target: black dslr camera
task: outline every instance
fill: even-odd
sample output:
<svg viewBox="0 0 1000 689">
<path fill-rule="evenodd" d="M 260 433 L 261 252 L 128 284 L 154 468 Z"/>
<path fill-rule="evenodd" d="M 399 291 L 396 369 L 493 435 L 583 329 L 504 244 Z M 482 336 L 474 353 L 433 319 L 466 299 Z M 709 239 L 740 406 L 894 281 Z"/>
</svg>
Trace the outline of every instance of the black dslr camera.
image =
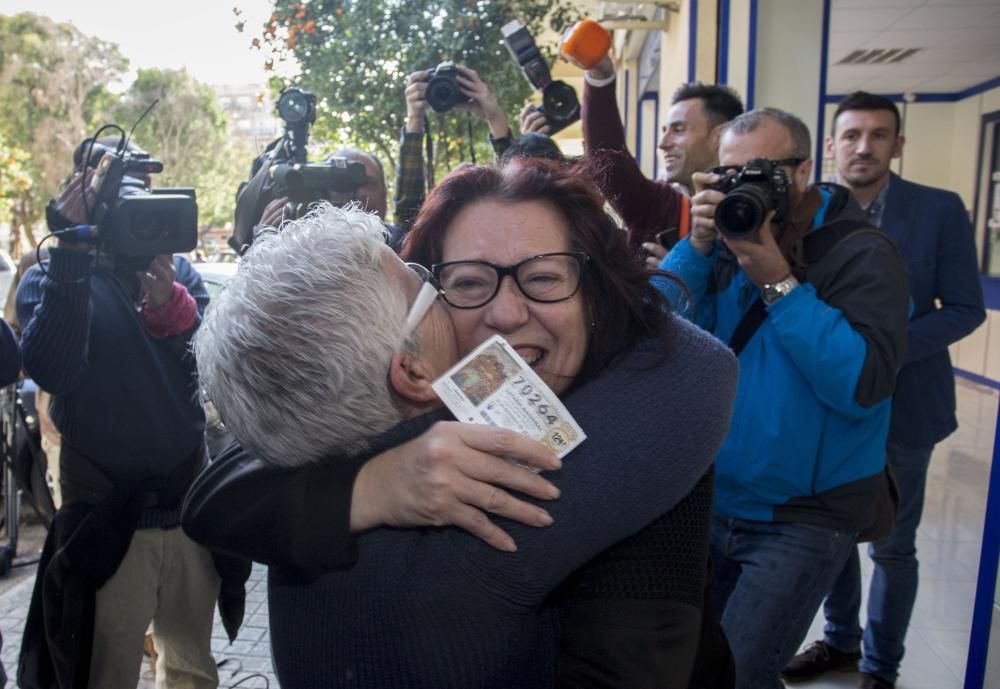
<svg viewBox="0 0 1000 689">
<path fill-rule="evenodd" d="M 96 227 L 96 235 L 89 240 L 96 242 L 99 252 L 117 261 L 121 259 L 146 259 L 163 254 L 181 253 L 193 250 L 197 244 L 197 203 L 194 189 L 148 189 L 147 175 L 163 172 L 163 164 L 144 151 L 127 148 L 123 137 L 115 148 L 92 139 L 86 140 L 78 149 L 76 163 L 81 174 L 91 167 L 96 169 L 95 182 L 96 199 L 93 206 L 88 208 L 88 224 Z"/>
<path fill-rule="evenodd" d="M 781 222 L 788 210 L 790 182 L 786 172 L 772 160 L 755 157 L 738 170 L 724 167 L 714 168 L 714 172 L 722 178 L 710 188 L 722 192 L 726 195 L 716 208 L 714 218 L 716 226 L 724 236 L 734 239 L 748 239 L 756 233 L 771 210 L 776 211 L 774 221 Z"/>
<path fill-rule="evenodd" d="M 448 61 L 440 63 L 434 70 L 428 70 L 429 76 L 425 98 L 428 104 L 437 112 L 447 112 L 457 105 L 468 102 L 469 98 L 463 94 L 457 80 L 458 72 L 453 62 Z"/>
<path fill-rule="evenodd" d="M 522 70 L 529 83 L 543 94 L 542 105 L 534 108 L 545 116 L 554 134 L 580 119 L 580 105 L 575 90 L 564 82 L 552 79 L 549 67 L 530 34 L 518 21 L 514 20 L 504 25 L 501 29 L 507 48 Z"/>
</svg>

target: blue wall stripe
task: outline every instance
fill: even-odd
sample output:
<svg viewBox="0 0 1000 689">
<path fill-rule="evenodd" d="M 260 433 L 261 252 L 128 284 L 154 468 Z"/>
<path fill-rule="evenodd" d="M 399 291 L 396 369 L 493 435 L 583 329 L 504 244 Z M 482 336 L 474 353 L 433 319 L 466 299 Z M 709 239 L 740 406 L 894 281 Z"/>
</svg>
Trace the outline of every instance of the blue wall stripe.
<svg viewBox="0 0 1000 689">
<path fill-rule="evenodd" d="M 720 85 L 726 85 L 728 82 L 728 49 L 730 24 L 730 0 L 719 0 L 718 17 L 718 29 L 717 33 L 719 43 L 717 51 L 718 61 L 716 68 L 716 83 Z"/>
<path fill-rule="evenodd" d="M 964 689 L 981 689 L 984 685 L 994 597 L 1000 558 L 1000 410 L 998 414 L 987 498 L 981 553 L 964 685 Z M 991 381 L 999 390 L 1000 384 Z"/>
<path fill-rule="evenodd" d="M 819 78 L 819 97 L 814 162 L 814 179 L 821 180 L 822 171 L 825 124 L 825 104 L 827 96 L 827 85 L 831 0 L 824 0 L 823 7 L 820 73 Z"/>
<path fill-rule="evenodd" d="M 917 93 L 913 94 L 915 98 L 914 102 L 956 102 L 1000 86 L 1000 76 L 999 76 L 969 87 L 963 91 L 944 93 Z M 885 94 L 876 94 L 895 102 L 905 102 L 904 93 L 887 93 Z M 838 103 L 850 94 L 826 94 L 825 99 L 826 103 Z"/>
<path fill-rule="evenodd" d="M 687 80 L 689 82 L 695 81 L 696 74 L 698 21 L 698 0 L 690 0 L 689 19 L 689 40 Z"/>
<path fill-rule="evenodd" d="M 747 59 L 748 71 L 746 94 L 746 109 L 751 111 L 754 107 L 755 95 L 756 59 L 757 35 L 757 0 L 750 0 L 749 13 L 749 20 L 748 55 Z"/>
</svg>

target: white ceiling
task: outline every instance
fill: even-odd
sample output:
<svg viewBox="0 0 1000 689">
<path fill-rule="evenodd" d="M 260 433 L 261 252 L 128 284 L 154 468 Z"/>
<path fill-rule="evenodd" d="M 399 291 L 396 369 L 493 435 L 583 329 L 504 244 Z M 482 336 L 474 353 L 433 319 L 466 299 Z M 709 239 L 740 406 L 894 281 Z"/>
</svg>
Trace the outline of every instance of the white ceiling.
<svg viewBox="0 0 1000 689">
<path fill-rule="evenodd" d="M 840 94 L 859 89 L 880 93 L 949 93 L 958 92 L 1000 76 L 1000 0 L 832 0 L 827 91 L 831 94 Z M 903 49 L 920 48 L 916 53 L 897 64 L 841 65 L 835 64 L 857 49 Z"/>
</svg>

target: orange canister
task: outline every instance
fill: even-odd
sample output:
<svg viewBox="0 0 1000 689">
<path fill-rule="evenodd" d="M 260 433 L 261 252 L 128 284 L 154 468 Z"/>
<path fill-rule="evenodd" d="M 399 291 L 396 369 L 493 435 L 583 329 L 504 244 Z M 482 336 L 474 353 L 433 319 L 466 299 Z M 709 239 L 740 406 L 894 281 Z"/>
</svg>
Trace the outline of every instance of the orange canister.
<svg viewBox="0 0 1000 689">
<path fill-rule="evenodd" d="M 565 57 L 571 58 L 580 64 L 586 69 L 590 69 L 597 65 L 609 51 L 612 41 L 611 34 L 598 23 L 588 18 L 586 18 L 578 22 L 567 31 L 560 50 Z"/>
</svg>

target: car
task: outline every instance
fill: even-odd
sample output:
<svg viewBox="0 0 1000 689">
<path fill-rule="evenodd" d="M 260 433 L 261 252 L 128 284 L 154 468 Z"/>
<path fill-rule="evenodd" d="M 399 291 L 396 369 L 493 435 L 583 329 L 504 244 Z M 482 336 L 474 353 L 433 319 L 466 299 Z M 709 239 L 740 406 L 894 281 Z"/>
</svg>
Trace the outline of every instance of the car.
<svg viewBox="0 0 1000 689">
<path fill-rule="evenodd" d="M 238 269 L 238 263 L 234 262 L 221 262 L 211 261 L 209 262 L 200 262 L 191 264 L 194 269 L 199 273 L 203 281 L 211 299 L 214 299 L 222 290 L 228 280 L 235 275 Z"/>
</svg>

